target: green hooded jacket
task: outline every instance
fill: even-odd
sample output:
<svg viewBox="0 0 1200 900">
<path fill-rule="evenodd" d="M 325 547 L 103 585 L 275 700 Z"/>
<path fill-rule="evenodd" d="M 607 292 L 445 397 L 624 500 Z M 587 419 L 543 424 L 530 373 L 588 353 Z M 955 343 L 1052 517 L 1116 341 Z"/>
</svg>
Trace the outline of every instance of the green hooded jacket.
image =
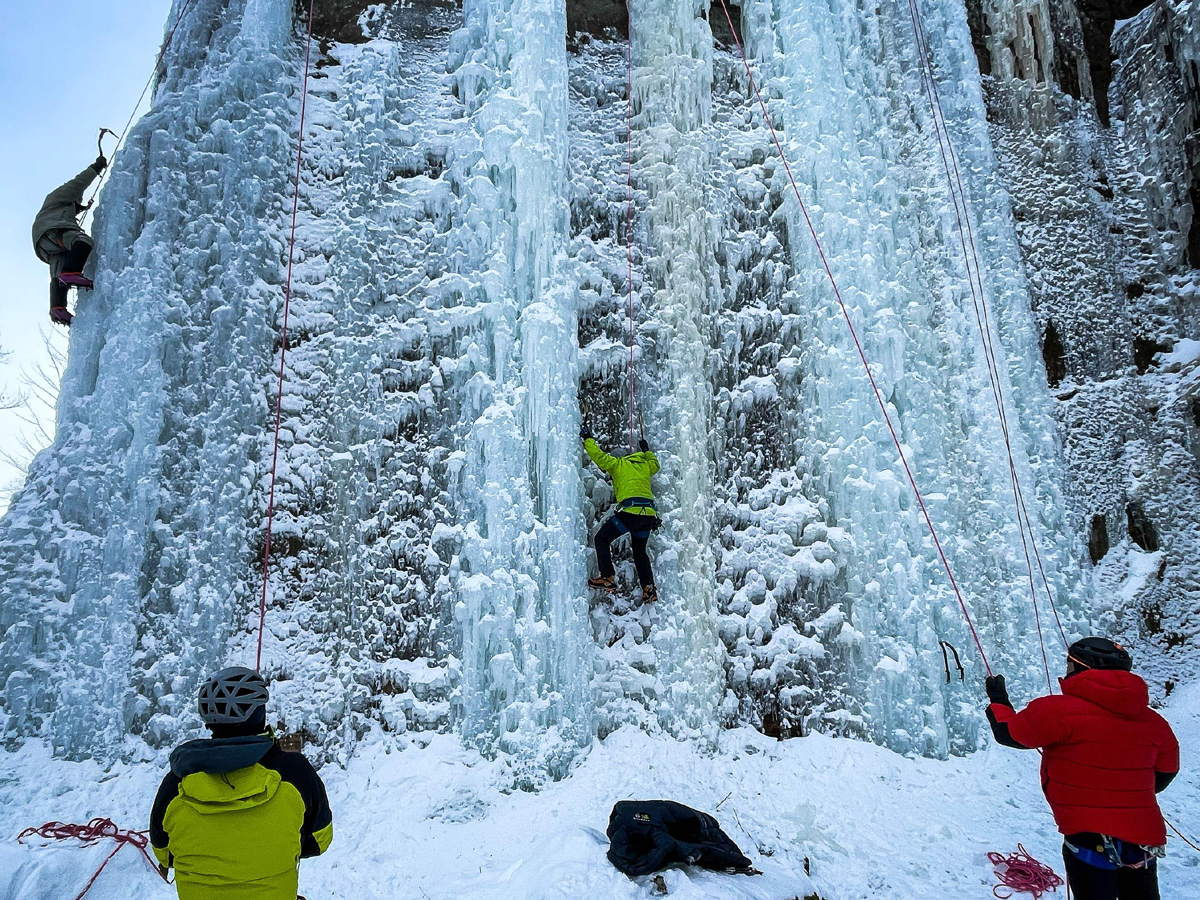
<svg viewBox="0 0 1200 900">
<path fill-rule="evenodd" d="M 651 485 L 651 477 L 661 469 L 654 451 L 639 452 L 622 457 L 615 457 L 602 451 L 593 439 L 589 438 L 584 441 L 585 451 L 597 466 L 611 477 L 616 495 L 618 510 L 632 514 L 652 516 L 657 515 L 653 502 L 654 498 Z"/>
<path fill-rule="evenodd" d="M 34 221 L 32 235 L 35 251 L 37 251 L 39 242 L 49 232 L 62 229 L 79 229 L 79 207 L 82 203 L 84 192 L 100 174 L 93 164 L 72 179 L 48 194 Z"/>
<path fill-rule="evenodd" d="M 177 748 L 171 755 L 171 770 L 163 780 L 151 814 L 150 831 L 151 847 L 161 866 L 175 869 L 179 900 L 296 900 L 299 859 L 324 853 L 332 839 L 332 815 L 321 779 L 302 754 L 283 752 L 269 734 L 191 741 Z"/>
</svg>

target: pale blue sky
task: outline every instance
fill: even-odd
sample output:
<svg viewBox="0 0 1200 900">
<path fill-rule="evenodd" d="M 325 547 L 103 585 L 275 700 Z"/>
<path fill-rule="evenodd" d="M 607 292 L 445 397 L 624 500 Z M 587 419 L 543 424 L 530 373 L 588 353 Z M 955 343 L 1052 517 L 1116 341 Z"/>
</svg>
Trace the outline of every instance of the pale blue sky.
<svg viewBox="0 0 1200 900">
<path fill-rule="evenodd" d="M 97 130 L 102 126 L 121 131 L 154 65 L 170 9 L 170 0 L 56 0 L 52 3 L 0 0 L 0 120 L 3 124 L 0 152 L 0 346 L 12 355 L 0 365 L 0 387 L 19 388 L 22 370 L 44 358 L 42 333 L 52 330 L 48 320 L 48 270 L 32 253 L 30 227 L 45 194 L 95 160 Z M 14 450 L 20 425 L 11 413 L 0 412 L 0 450 Z M 0 461 L 0 487 L 20 474 Z M 53 339 L 65 348 L 65 335 L 55 328 Z"/>
</svg>

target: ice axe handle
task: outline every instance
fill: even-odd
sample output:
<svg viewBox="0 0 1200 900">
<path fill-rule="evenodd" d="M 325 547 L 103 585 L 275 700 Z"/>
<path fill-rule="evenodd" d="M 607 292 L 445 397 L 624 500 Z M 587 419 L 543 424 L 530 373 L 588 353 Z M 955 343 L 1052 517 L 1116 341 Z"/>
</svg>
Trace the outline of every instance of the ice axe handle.
<svg viewBox="0 0 1200 900">
<path fill-rule="evenodd" d="M 98 144 L 98 149 L 99 155 L 103 156 L 104 154 L 102 143 L 105 135 L 110 135 L 117 139 L 118 135 L 113 131 L 103 127 L 99 129 Z"/>
</svg>

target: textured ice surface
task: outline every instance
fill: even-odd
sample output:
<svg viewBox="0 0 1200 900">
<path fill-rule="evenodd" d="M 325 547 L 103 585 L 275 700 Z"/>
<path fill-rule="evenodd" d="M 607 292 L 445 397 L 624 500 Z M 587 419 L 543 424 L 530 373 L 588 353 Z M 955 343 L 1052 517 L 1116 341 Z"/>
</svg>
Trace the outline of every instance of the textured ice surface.
<svg viewBox="0 0 1200 900">
<path fill-rule="evenodd" d="M 282 725 L 344 759 L 368 731 L 458 730 L 471 745 L 509 760 L 519 785 L 564 772 L 581 746 L 625 723 L 714 742 L 721 727 L 748 724 L 786 736 L 818 730 L 865 736 L 905 752 L 940 755 L 977 746 L 979 665 L 736 57 L 712 42 L 703 4 L 687 0 L 633 2 L 634 273 L 637 383 L 648 436 L 664 462 L 657 484 L 666 526 L 651 539 L 663 600 L 587 609 L 585 549 L 612 493 L 583 462 L 576 437 L 583 401 L 607 446 L 618 451 L 627 440 L 624 44 L 598 37 L 568 52 L 561 4 L 472 0 L 460 13 L 437 7 L 419 26 L 376 9 L 366 44 L 328 46 L 310 83 L 264 665 Z M 252 653 L 296 124 L 302 40 L 287 0 L 195 1 L 150 114 L 137 128 L 99 207 L 97 290 L 81 310 L 59 412 L 59 434 L 0 527 L 0 668 L 7 736 L 43 735 L 72 756 L 166 745 L 196 726 L 190 698 L 206 670 Z M 809 3 L 778 7 L 756 0 L 742 10 L 747 43 L 773 117 L 993 662 L 1024 692 L 1035 688 L 1040 658 L 1003 450 L 929 113 L 923 102 L 907 10 Z M 965 10 L 951 1 L 922 7 L 980 242 L 1016 459 L 1059 605 L 1073 634 L 1086 629 L 1076 549 L 1065 526 L 1059 447 L 1007 195 L 995 165 Z M 945 685 L 939 639 L 959 647 L 969 682 Z"/>
</svg>

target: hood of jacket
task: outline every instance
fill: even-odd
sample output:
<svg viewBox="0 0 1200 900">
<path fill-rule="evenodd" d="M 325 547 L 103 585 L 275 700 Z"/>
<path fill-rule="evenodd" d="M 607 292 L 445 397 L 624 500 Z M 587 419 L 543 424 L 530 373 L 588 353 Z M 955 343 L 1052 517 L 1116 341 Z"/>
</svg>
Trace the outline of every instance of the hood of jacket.
<svg viewBox="0 0 1200 900">
<path fill-rule="evenodd" d="M 618 458 L 622 461 L 635 465 L 640 465 L 647 466 L 651 465 L 652 461 L 656 461 L 655 454 L 651 451 L 639 451 Z"/>
<path fill-rule="evenodd" d="M 273 738 L 267 734 L 194 740 L 183 744 L 173 751 L 170 758 L 170 766 L 173 773 L 181 779 L 193 774 L 202 773 L 220 775 L 255 765 L 264 757 L 274 744 Z"/>
<path fill-rule="evenodd" d="M 258 735 L 190 741 L 176 749 L 171 756 L 172 771 L 181 779 L 179 791 L 181 799 L 201 814 L 216 814 L 259 806 L 271 800 L 279 788 L 281 777 L 277 771 L 258 764 L 275 743 L 270 736 Z"/>
<path fill-rule="evenodd" d="M 1149 706 L 1148 689 L 1144 680 L 1137 675 L 1123 670 L 1109 670 L 1087 669 L 1060 681 L 1062 692 L 1066 695 L 1086 700 L 1120 717 L 1133 718 Z"/>
</svg>

